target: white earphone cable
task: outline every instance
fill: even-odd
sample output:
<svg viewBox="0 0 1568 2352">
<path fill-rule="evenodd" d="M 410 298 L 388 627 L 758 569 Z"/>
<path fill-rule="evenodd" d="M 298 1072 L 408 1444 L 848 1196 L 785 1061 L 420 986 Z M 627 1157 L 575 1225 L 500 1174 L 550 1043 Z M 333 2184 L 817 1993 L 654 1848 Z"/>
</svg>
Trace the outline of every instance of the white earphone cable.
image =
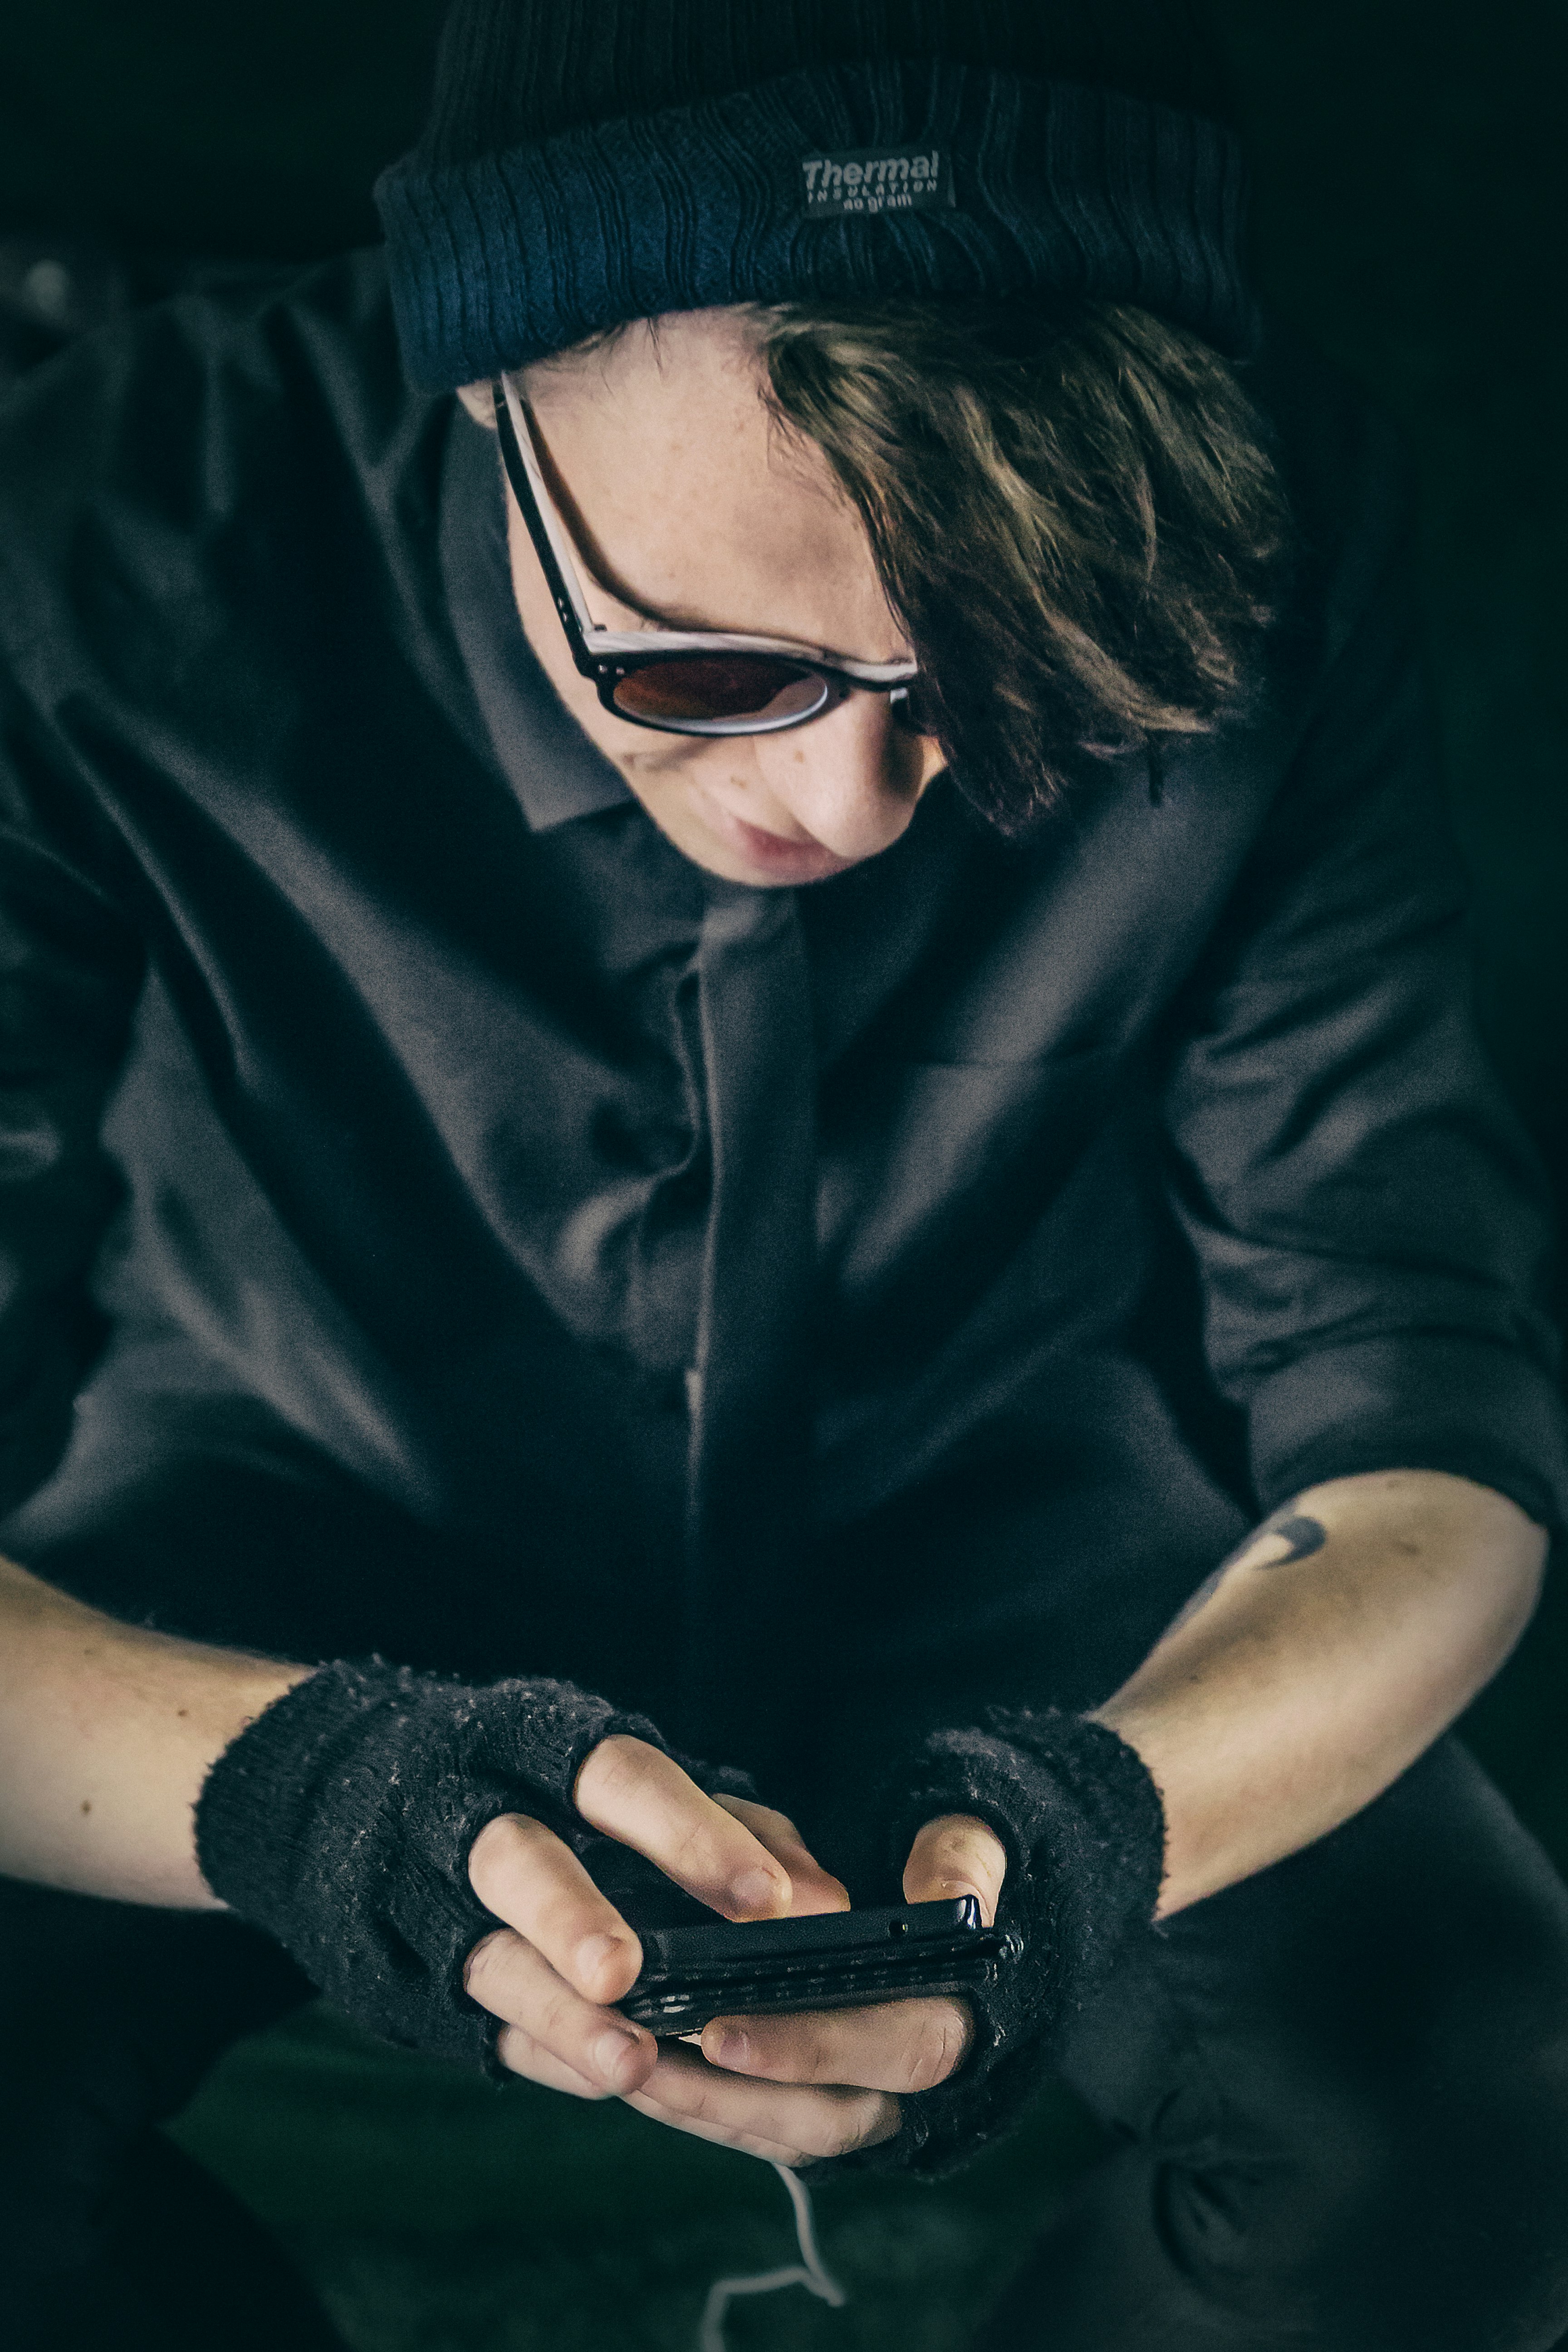
<svg viewBox="0 0 1568 2352">
<path fill-rule="evenodd" d="M 847 2293 L 823 2266 L 816 2242 L 809 2192 L 790 2168 L 775 2162 L 773 2167 L 788 2191 L 793 2206 L 801 2260 L 798 2263 L 759 2273 L 719 2279 L 710 2289 L 700 2325 L 697 2352 L 727 2352 L 725 2323 L 731 2302 L 739 2295 L 771 2292 L 798 2284 L 833 2307 L 841 2307 L 847 2300 Z"/>
</svg>

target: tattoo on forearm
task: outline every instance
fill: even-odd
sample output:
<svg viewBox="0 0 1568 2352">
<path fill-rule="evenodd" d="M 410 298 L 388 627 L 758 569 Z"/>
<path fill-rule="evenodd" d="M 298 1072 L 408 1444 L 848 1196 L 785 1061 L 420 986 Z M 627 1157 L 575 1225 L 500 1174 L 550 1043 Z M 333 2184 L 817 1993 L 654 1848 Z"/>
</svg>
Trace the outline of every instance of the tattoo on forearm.
<svg viewBox="0 0 1568 2352">
<path fill-rule="evenodd" d="M 1327 1531 L 1321 1522 L 1312 1517 L 1286 1509 L 1277 1513 L 1251 1532 L 1192 1595 L 1166 1632 L 1172 1634 L 1192 1619 L 1208 1601 L 1232 1568 L 1248 1560 L 1258 1569 L 1271 1569 L 1298 1562 L 1321 1549 L 1327 1542 Z M 1273 1550 L 1269 1556 L 1254 1559 L 1253 1555 L 1268 1538 L 1283 1540 L 1284 1549 Z"/>
<path fill-rule="evenodd" d="M 1321 1549 L 1327 1541 L 1327 1531 L 1321 1522 L 1311 1517 L 1282 1509 L 1253 1531 L 1222 1565 L 1222 1571 L 1249 1557 L 1267 1538 L 1283 1538 L 1285 1549 L 1252 1564 L 1262 1569 L 1289 1565 Z"/>
</svg>

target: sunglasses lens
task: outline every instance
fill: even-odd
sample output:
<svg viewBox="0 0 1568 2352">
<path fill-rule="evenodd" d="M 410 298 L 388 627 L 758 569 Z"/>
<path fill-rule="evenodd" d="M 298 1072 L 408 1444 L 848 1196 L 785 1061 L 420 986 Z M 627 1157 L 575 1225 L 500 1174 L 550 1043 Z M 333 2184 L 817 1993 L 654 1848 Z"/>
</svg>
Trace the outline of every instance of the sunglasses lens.
<svg viewBox="0 0 1568 2352">
<path fill-rule="evenodd" d="M 825 705 L 830 690 L 825 678 L 789 661 L 762 655 L 741 654 L 647 664 L 616 683 L 615 706 L 629 716 L 658 725 L 778 722 L 807 717 Z"/>
</svg>

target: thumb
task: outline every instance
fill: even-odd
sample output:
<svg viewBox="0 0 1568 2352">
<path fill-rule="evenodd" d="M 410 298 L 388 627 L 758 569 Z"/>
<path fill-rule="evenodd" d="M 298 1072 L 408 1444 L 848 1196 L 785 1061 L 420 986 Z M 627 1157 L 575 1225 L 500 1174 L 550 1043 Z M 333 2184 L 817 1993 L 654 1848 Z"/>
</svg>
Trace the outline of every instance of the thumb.
<svg viewBox="0 0 1568 2352">
<path fill-rule="evenodd" d="M 972 1894 L 978 1899 L 985 1926 L 993 1923 L 1006 1868 L 1006 1852 L 994 1830 L 976 1817 L 951 1813 L 928 1822 L 916 1835 L 903 1875 L 903 1894 L 909 1902 L 950 1899 Z"/>
</svg>

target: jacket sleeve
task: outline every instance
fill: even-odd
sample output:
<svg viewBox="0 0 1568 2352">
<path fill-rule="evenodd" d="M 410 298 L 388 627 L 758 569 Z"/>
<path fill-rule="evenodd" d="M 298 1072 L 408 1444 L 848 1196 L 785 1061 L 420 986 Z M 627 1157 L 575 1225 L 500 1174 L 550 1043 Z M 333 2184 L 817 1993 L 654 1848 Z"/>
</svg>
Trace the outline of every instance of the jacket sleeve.
<svg viewBox="0 0 1568 2352">
<path fill-rule="evenodd" d="M 1551 1223 L 1543 1180 L 1472 1027 L 1463 887 L 1449 834 L 1401 530 L 1393 528 L 1374 562 L 1358 552 L 1359 592 L 1321 675 L 1287 777 L 1185 1005 L 1166 1099 L 1174 1200 L 1202 1273 L 1207 1357 L 1218 1388 L 1245 1412 L 1255 1486 L 1266 1508 L 1319 1480 L 1394 1466 L 1446 1470 L 1504 1492 L 1543 1525 L 1561 1526 L 1568 1510 L 1568 1465 L 1552 1330 L 1543 1305 Z"/>
<path fill-rule="evenodd" d="M 93 846 L 68 794 L 56 784 L 42 729 L 0 670 L 0 1512 L 9 1511 L 49 1474 L 65 1445 L 74 1399 L 103 1335 L 86 1287 L 91 1261 L 119 1198 L 115 1175 L 98 1140 L 103 1102 L 123 1055 L 142 971 L 142 952 L 132 926 L 90 874 Z"/>
</svg>

